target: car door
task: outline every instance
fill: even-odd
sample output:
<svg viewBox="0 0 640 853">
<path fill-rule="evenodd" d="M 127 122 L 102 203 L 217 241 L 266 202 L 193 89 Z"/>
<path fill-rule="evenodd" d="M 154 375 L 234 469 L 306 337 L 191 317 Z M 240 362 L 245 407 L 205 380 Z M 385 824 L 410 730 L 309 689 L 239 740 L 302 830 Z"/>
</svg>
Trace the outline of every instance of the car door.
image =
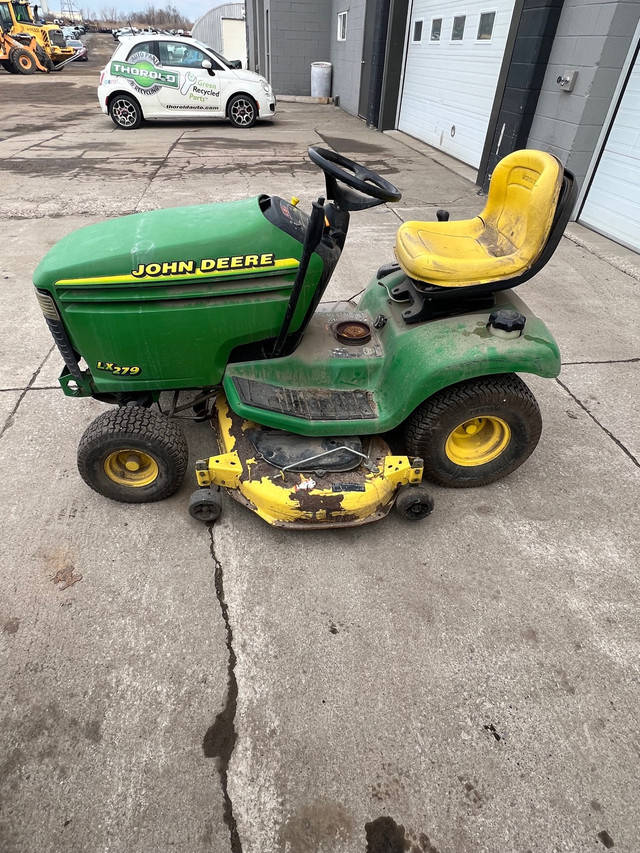
<svg viewBox="0 0 640 853">
<path fill-rule="evenodd" d="M 177 77 L 173 75 L 162 74 L 156 54 L 156 47 L 153 41 L 137 42 L 129 48 L 125 61 L 111 60 L 109 72 L 110 76 L 118 79 L 129 88 L 139 101 L 146 119 L 165 114 L 158 99 L 158 94 L 162 88 L 169 85 L 178 86 Z"/>
<path fill-rule="evenodd" d="M 224 115 L 224 106 L 221 90 L 221 79 L 222 67 L 215 59 L 195 45 L 182 42 L 158 41 L 157 45 L 160 67 L 165 71 L 178 77 L 178 85 L 174 87 L 162 87 L 158 94 L 159 101 L 166 113 L 174 113 L 182 115 Z M 203 62 L 207 63 L 211 68 L 203 67 Z"/>
</svg>

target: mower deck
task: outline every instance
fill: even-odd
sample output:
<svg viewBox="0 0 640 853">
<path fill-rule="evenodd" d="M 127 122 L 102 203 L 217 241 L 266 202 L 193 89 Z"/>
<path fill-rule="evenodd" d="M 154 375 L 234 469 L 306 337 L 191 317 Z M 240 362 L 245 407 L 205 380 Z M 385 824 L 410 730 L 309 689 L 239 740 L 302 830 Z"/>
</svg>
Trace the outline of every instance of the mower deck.
<svg viewBox="0 0 640 853">
<path fill-rule="evenodd" d="M 226 488 L 231 497 L 250 509 L 273 526 L 289 528 L 308 529 L 322 527 L 354 526 L 379 520 L 388 514 L 394 503 L 398 486 L 419 484 L 422 477 L 422 460 L 392 455 L 385 441 L 378 436 L 371 437 L 363 447 L 365 459 L 352 470 L 328 473 L 322 471 L 322 461 L 316 464 L 316 471 L 305 473 L 277 468 L 257 453 L 251 437 L 261 427 L 234 414 L 230 409 L 224 395 L 216 400 L 217 418 L 212 424 L 216 430 L 221 454 L 196 462 L 196 476 L 201 487 L 218 486 Z"/>
</svg>

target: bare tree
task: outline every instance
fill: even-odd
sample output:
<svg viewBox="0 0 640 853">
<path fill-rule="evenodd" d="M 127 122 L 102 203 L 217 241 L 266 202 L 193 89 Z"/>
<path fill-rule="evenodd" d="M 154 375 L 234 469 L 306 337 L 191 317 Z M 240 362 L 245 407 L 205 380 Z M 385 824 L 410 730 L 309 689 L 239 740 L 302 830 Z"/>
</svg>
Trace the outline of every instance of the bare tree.
<svg viewBox="0 0 640 853">
<path fill-rule="evenodd" d="M 116 6 L 111 7 L 103 7 L 100 11 L 100 17 L 103 22 L 108 23 L 113 23 L 119 20 L 121 16 Z"/>
</svg>

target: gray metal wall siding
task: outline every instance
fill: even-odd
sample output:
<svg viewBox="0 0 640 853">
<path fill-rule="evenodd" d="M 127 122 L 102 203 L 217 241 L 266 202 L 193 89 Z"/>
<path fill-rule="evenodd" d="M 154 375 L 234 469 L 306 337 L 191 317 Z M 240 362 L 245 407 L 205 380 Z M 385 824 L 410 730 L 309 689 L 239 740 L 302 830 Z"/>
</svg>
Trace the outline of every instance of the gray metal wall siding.
<svg viewBox="0 0 640 853">
<path fill-rule="evenodd" d="M 330 25 L 330 60 L 333 66 L 332 97 L 339 97 L 340 107 L 352 115 L 358 115 L 362 54 L 367 0 L 333 0 Z M 347 40 L 340 43 L 337 39 L 337 15 L 347 10 Z"/>
<path fill-rule="evenodd" d="M 270 32 L 271 82 L 277 94 L 310 95 L 311 63 L 317 61 L 328 61 L 330 28 L 331 0 L 282 0 L 279 2 L 270 4 Z"/>
<path fill-rule="evenodd" d="M 248 56 L 248 69 L 255 72 L 260 66 L 260 53 L 256 18 L 257 12 L 255 3 L 248 0 L 245 7 L 246 11 L 247 40 Z"/>
<path fill-rule="evenodd" d="M 559 23 L 528 141 L 528 147 L 538 147 L 556 154 L 574 173 L 580 182 L 583 178 L 589 165 L 640 15 L 640 5 L 636 2 L 590 2 L 585 0 L 566 0 Z M 567 70 L 578 71 L 575 87 L 571 93 L 562 92 L 556 81 Z"/>
<path fill-rule="evenodd" d="M 245 7 L 243 3 L 238 3 L 234 4 L 226 4 L 210 10 L 195 22 L 192 32 L 195 39 L 196 38 L 219 52 L 223 53 L 222 22 L 222 18 L 231 18 L 242 19 Z"/>
</svg>

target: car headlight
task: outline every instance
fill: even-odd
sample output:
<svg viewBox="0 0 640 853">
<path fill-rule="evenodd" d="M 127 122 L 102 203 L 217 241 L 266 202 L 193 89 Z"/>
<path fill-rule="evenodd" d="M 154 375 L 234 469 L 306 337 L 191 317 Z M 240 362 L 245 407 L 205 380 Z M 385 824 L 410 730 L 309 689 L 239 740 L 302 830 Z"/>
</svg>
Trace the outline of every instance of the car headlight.
<svg viewBox="0 0 640 853">
<path fill-rule="evenodd" d="M 261 83 L 262 87 L 266 94 L 270 96 L 272 93 L 272 89 L 270 84 L 265 80 L 264 79 Z"/>
</svg>

